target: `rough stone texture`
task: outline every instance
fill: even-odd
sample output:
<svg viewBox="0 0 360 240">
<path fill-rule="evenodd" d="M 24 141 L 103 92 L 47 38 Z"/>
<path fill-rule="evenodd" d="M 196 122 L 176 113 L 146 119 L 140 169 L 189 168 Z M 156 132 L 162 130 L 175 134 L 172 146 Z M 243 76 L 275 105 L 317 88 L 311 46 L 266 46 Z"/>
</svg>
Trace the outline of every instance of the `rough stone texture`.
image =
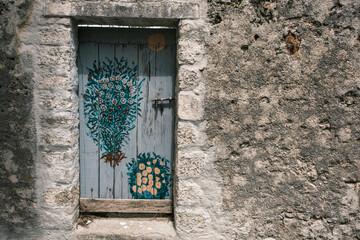
<svg viewBox="0 0 360 240">
<path fill-rule="evenodd" d="M 148 18 L 179 19 L 186 18 L 188 19 L 199 18 L 199 7 L 196 1 L 192 2 L 185 2 L 187 1 L 180 2 L 158 1 L 142 1 L 140 4 L 136 1 L 114 1 L 110 2 L 106 1 L 97 1 L 85 2 L 81 0 L 59 2 L 55 0 L 47 0 L 46 2 L 45 15 L 50 16 L 63 16 L 100 17 L 112 17 L 125 18 L 129 17 L 138 18 Z"/>
<path fill-rule="evenodd" d="M 200 75 L 196 70 L 188 69 L 187 69 L 183 67 L 178 70 L 178 74 L 179 88 L 181 90 L 191 90 L 195 88 L 196 88 L 201 80 Z"/>
<path fill-rule="evenodd" d="M 190 93 L 186 92 L 180 92 L 178 95 L 178 114 L 180 119 L 183 120 L 193 120 L 193 121 L 197 120 L 201 120 L 203 116 L 202 117 L 201 99 L 193 93 L 191 91 Z"/>
<path fill-rule="evenodd" d="M 1 173 L 0 222 L 0 239 L 67 239 L 73 228 L 78 214 L 78 121 L 76 84 L 77 72 L 75 64 L 76 54 L 75 49 L 76 35 L 70 19 L 47 19 L 43 17 L 43 1 L 0 1 L 1 21 L 1 61 L 0 65 L 2 78 L 1 87 L 1 96 L 3 105 L 1 109 L 1 154 L 0 169 Z"/>
<path fill-rule="evenodd" d="M 179 151 L 178 154 L 178 166 L 177 164 L 178 173 L 179 177 L 190 177 L 188 176 L 195 177 L 199 177 L 204 172 L 205 164 L 205 154 L 201 151 L 195 152 L 197 151 L 193 151 L 189 152 L 188 150 L 186 151 Z"/>
<path fill-rule="evenodd" d="M 178 59 L 179 66 L 177 96 L 178 101 L 177 104 L 178 126 L 177 137 L 177 155 L 175 165 L 175 176 L 177 181 L 174 182 L 175 188 L 174 208 L 175 226 L 179 239 L 224 239 L 221 232 L 216 229 L 225 224 L 221 215 L 222 200 L 221 191 L 221 177 L 215 168 L 214 148 L 206 144 L 207 137 L 205 135 L 206 121 L 204 121 L 204 102 L 206 91 L 204 73 L 207 63 L 205 52 L 209 31 L 209 25 L 205 20 L 207 16 L 206 7 L 206 1 L 201 1 L 201 7 L 200 18 L 196 20 L 182 20 L 179 24 Z"/>
<path fill-rule="evenodd" d="M 176 238 L 176 233 L 173 227 L 172 221 L 166 218 L 159 218 L 156 220 L 151 219 L 131 218 L 123 219 L 111 218 L 106 219 L 94 219 L 93 222 L 86 227 L 79 226 L 74 239 L 85 240 L 92 240 L 103 239 L 110 240 L 114 239 L 139 240 L 137 239 L 146 240 L 170 240 Z"/>
<path fill-rule="evenodd" d="M 34 43 L 34 49 L 39 49 L 35 67 L 36 76 L 35 81 L 36 85 L 35 89 L 36 95 L 35 101 L 37 105 L 36 112 L 38 142 L 37 143 L 38 152 L 37 161 L 37 178 L 38 212 L 42 239 L 68 239 L 75 225 L 78 214 L 79 185 L 78 146 L 79 133 L 78 126 L 78 110 L 76 52 L 76 28 L 70 19 L 58 19 L 44 18 L 39 12 L 33 19 L 33 28 L 37 33 L 35 41 L 40 44 Z M 41 10 L 42 2 L 37 2 L 37 7 Z M 59 34 L 58 39 L 54 38 L 55 32 Z"/>
<path fill-rule="evenodd" d="M 233 4 L 210 0 L 208 14 L 212 23 L 211 36 L 207 50 L 208 64 L 206 74 L 206 88 L 205 117 L 208 122 L 207 133 L 210 144 L 216 146 L 216 166 L 223 179 L 223 209 L 227 224 L 221 230 L 228 239 L 360 239 L 359 204 L 359 148 L 360 81 L 359 60 L 360 33 L 359 14 L 360 5 L 358 1 L 297 1 L 281 0 L 273 1 L 251 0 L 245 1 L 246 7 L 235 8 Z"/>
<path fill-rule="evenodd" d="M 19 38 L 19 32 L 24 31 L 28 22 L 28 18 L 31 13 L 32 9 L 31 1 L 23 0 L 25 1 L 0 1 L 0 74 L 1 78 L 0 85 L 0 117 L 1 121 L 0 128 L 0 226 L 0 239 L 4 236 L 8 236 L 12 239 L 20 239 L 24 233 L 32 235 L 31 229 L 37 225 L 34 207 L 36 201 L 35 186 L 35 131 L 32 111 L 33 103 L 33 85 L 32 80 L 33 74 L 27 63 L 31 64 L 32 59 L 28 55 L 19 55 L 19 48 L 21 40 Z"/>
<path fill-rule="evenodd" d="M 108 233 L 105 229 L 107 220 L 94 224 L 91 229 L 81 228 L 75 231 L 78 216 L 79 176 L 77 69 L 76 65 L 77 23 L 168 25 L 178 24 L 178 80 L 176 90 L 177 108 L 176 117 L 176 157 L 174 163 L 174 227 L 167 222 L 171 235 L 149 230 L 150 239 L 331 239 L 360 239 L 359 184 L 360 129 L 359 125 L 360 89 L 359 53 L 360 35 L 360 4 L 355 0 L 298 1 L 286 0 L 223 0 L 141 0 L 101 0 L 0 1 L 0 73 L 2 77 L 0 88 L 2 103 L 0 110 L 1 121 L 0 170 L 0 239 L 131 239 L 145 237 L 141 235 L 135 236 L 125 230 Z M 121 220 L 116 218 L 111 224 L 120 225 Z"/>
</svg>

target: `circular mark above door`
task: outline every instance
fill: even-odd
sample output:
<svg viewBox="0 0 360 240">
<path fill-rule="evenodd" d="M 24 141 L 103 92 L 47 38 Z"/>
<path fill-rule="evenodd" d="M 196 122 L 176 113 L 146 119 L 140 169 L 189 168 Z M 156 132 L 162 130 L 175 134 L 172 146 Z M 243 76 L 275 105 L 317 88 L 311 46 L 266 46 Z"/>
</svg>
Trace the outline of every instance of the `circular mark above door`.
<svg viewBox="0 0 360 240">
<path fill-rule="evenodd" d="M 165 38 L 163 34 L 153 34 L 149 37 L 148 42 L 148 47 L 151 49 L 155 51 L 160 51 L 164 49 L 165 45 Z"/>
</svg>

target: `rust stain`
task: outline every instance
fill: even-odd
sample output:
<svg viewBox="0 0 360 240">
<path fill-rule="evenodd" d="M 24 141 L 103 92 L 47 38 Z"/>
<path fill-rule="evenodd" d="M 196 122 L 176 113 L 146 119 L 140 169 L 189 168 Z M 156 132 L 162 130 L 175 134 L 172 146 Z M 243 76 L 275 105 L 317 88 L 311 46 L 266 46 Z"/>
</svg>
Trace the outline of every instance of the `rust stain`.
<svg viewBox="0 0 360 240">
<path fill-rule="evenodd" d="M 289 31 L 285 38 L 286 46 L 287 49 L 291 55 L 295 54 L 299 51 L 300 45 L 300 41 L 296 36 L 295 34 Z"/>
<path fill-rule="evenodd" d="M 264 4 L 264 8 L 270 8 L 271 6 L 271 4 L 267 2 L 267 3 Z"/>
<path fill-rule="evenodd" d="M 165 45 L 165 38 L 163 34 L 153 34 L 149 37 L 148 42 L 148 47 L 151 49 L 155 51 L 160 51 L 164 49 Z"/>
<path fill-rule="evenodd" d="M 27 183 L 32 177 L 30 176 L 32 175 L 25 175 L 25 179 Z"/>
</svg>

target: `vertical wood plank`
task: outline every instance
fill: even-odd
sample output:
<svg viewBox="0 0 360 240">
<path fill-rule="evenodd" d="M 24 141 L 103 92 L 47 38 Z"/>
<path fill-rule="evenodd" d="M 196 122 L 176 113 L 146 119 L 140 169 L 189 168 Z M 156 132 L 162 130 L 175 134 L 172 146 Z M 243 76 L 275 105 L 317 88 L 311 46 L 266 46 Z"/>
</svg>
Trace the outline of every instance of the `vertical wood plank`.
<svg viewBox="0 0 360 240">
<path fill-rule="evenodd" d="M 159 155 L 169 160 L 170 162 L 169 167 L 171 172 L 173 153 L 174 141 L 173 137 L 174 127 L 174 109 L 175 101 L 162 101 L 155 105 L 155 152 Z M 156 82 L 155 90 L 157 98 L 165 98 L 174 97 L 174 93 L 176 70 L 175 61 L 174 63 L 175 55 L 175 46 L 167 46 L 162 50 L 157 52 L 155 60 L 156 72 L 155 80 Z M 169 189 L 169 198 L 171 198 L 172 194 L 171 186 Z"/>
<path fill-rule="evenodd" d="M 136 127 L 129 132 L 129 140 L 127 144 L 125 144 L 122 150 L 125 154 L 126 158 L 121 161 L 119 166 L 115 170 L 115 176 L 116 180 L 115 185 L 115 198 L 127 199 L 131 198 L 128 182 L 127 168 L 126 165 L 131 159 L 136 157 L 136 136 L 137 126 L 136 119 L 134 123 Z M 120 60 L 123 56 L 128 63 L 130 67 L 134 67 L 138 65 L 138 56 L 137 58 L 138 49 L 137 45 L 115 45 L 115 56 Z"/>
<path fill-rule="evenodd" d="M 138 118 L 138 153 L 154 152 L 154 117 L 155 115 L 153 98 L 155 98 L 155 53 L 144 45 L 139 45 L 139 74 L 140 78 L 146 78 L 146 79 L 143 85 L 143 92 L 141 96 L 143 99 L 140 107 L 142 116 Z"/>
<path fill-rule="evenodd" d="M 113 198 L 113 185 L 114 180 L 117 181 L 114 178 L 114 171 L 113 167 L 111 167 L 109 163 L 105 163 L 105 159 L 99 159 L 100 171 L 100 194 L 99 198 Z M 112 44 L 99 44 L 99 60 L 102 66 L 105 64 L 109 64 L 108 59 L 112 61 L 114 61 L 114 45 Z M 104 150 L 101 150 L 100 154 L 100 158 L 104 154 Z M 104 145 L 104 142 L 99 143 Z"/>
<path fill-rule="evenodd" d="M 98 147 L 89 136 L 89 130 L 86 125 L 87 119 L 84 114 L 84 100 L 83 95 L 85 91 L 85 87 L 88 81 L 88 72 L 87 67 L 92 67 L 95 60 L 98 61 L 98 44 L 90 43 L 84 43 L 79 45 L 79 65 L 78 63 L 79 71 L 79 106 L 80 128 L 80 196 L 83 197 L 90 198 L 94 198 L 98 197 L 98 169 L 99 165 L 98 160 Z"/>
<path fill-rule="evenodd" d="M 142 89 L 142 93 L 140 97 L 144 98 L 143 99 L 140 107 L 142 116 L 138 118 L 138 127 L 137 150 L 138 154 L 143 153 L 154 153 L 154 119 L 155 113 L 152 100 L 155 96 L 155 55 L 153 51 L 149 49 L 146 45 L 139 45 L 139 77 L 145 79 Z"/>
</svg>

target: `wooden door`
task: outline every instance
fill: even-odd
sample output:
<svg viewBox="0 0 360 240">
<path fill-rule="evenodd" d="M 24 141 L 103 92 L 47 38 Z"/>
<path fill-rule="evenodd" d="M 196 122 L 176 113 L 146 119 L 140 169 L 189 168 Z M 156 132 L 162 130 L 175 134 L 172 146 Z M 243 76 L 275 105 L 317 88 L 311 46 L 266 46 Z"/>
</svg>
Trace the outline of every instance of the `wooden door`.
<svg viewBox="0 0 360 240">
<path fill-rule="evenodd" d="M 165 29 L 131 29 L 79 28 L 79 49 L 78 58 L 79 80 L 80 145 L 80 198 L 140 199 L 171 199 L 172 191 L 172 166 L 174 142 L 173 138 L 174 126 L 174 93 L 176 70 L 175 59 L 176 55 L 175 30 Z"/>
</svg>

